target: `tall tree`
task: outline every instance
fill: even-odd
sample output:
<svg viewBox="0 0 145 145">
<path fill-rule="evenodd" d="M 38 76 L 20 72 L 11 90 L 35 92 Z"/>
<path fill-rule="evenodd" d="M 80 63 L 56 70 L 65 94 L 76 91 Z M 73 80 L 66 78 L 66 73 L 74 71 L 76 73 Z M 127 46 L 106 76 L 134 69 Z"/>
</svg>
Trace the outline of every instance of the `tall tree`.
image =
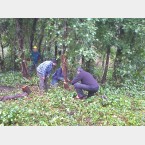
<svg viewBox="0 0 145 145">
<path fill-rule="evenodd" d="M 37 24 L 38 18 L 34 18 L 33 21 L 31 33 L 30 38 L 30 49 L 31 51 L 33 47 L 34 35 L 36 30 L 36 26 Z"/>
<path fill-rule="evenodd" d="M 63 46 L 63 52 L 61 57 L 62 69 L 64 77 L 64 81 L 66 82 L 64 85 L 65 89 L 69 89 L 68 83 L 67 72 L 68 69 L 67 66 L 68 68 L 67 63 L 66 48 L 67 48 L 66 43 L 67 45 L 67 29 L 68 31 L 67 26 L 67 19 L 65 18 L 63 22 L 63 30 L 64 28 L 63 32 L 64 30 L 63 37 L 64 41 Z"/>
<path fill-rule="evenodd" d="M 107 46 L 106 58 L 106 62 L 104 71 L 101 82 L 103 85 L 106 81 L 106 79 L 108 70 L 109 64 L 110 50 L 111 49 L 110 46 Z"/>
<path fill-rule="evenodd" d="M 18 44 L 18 48 L 20 53 L 21 63 L 21 70 L 23 77 L 24 77 L 28 78 L 29 76 L 26 63 L 25 56 L 24 45 L 24 41 L 23 26 L 23 19 L 22 18 L 18 18 L 14 20 L 16 20 L 16 28 L 17 34 Z"/>
</svg>

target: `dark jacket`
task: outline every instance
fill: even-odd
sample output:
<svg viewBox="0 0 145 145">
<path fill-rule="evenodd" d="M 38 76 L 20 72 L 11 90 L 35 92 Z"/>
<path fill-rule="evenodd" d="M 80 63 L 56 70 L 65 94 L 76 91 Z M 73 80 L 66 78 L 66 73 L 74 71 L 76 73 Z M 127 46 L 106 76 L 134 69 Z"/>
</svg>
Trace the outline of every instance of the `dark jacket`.
<svg viewBox="0 0 145 145">
<path fill-rule="evenodd" d="M 81 71 L 72 81 L 72 85 L 73 85 L 78 82 L 81 81 L 82 84 L 90 85 L 91 86 L 98 87 L 99 86 L 97 82 L 94 78 L 90 73 L 83 70 L 81 70 Z"/>
<path fill-rule="evenodd" d="M 38 52 L 33 52 L 32 50 L 31 55 L 31 59 L 35 65 L 36 63 L 37 65 L 39 58 L 40 60 L 40 53 Z"/>
<path fill-rule="evenodd" d="M 62 72 L 62 68 L 58 68 L 54 74 L 51 76 L 55 79 L 57 79 L 61 77 L 64 77 Z"/>
</svg>

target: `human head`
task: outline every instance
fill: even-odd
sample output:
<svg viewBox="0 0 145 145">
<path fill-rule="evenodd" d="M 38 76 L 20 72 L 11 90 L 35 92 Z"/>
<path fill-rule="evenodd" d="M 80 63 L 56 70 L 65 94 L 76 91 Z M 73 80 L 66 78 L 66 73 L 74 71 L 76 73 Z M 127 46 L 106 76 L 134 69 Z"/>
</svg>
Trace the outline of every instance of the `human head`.
<svg viewBox="0 0 145 145">
<path fill-rule="evenodd" d="M 53 66 L 56 66 L 57 64 L 57 60 L 55 59 L 50 60 L 53 62 Z"/>
<path fill-rule="evenodd" d="M 34 46 L 33 49 L 34 52 L 37 52 L 38 50 L 37 46 Z"/>
<path fill-rule="evenodd" d="M 78 67 L 77 71 L 77 75 L 78 74 L 84 70 L 80 67 Z"/>
</svg>

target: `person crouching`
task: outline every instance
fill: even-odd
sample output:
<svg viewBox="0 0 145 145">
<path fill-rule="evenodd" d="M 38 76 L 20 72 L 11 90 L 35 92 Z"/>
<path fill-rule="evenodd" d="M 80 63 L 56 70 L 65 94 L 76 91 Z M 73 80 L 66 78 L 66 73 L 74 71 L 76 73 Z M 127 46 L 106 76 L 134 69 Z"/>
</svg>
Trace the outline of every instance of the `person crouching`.
<svg viewBox="0 0 145 145">
<path fill-rule="evenodd" d="M 79 99 L 87 98 L 93 96 L 99 89 L 99 85 L 97 81 L 95 79 L 90 73 L 85 71 L 81 68 L 78 68 L 77 70 L 77 74 L 75 78 L 71 81 L 71 84 L 74 85 L 75 91 L 76 89 L 77 94 L 76 98 Z M 88 91 L 88 95 L 86 96 L 83 91 L 83 90 Z M 81 83 L 77 83 L 80 81 L 81 81 Z"/>
<path fill-rule="evenodd" d="M 52 76 L 51 86 L 56 87 L 59 81 L 64 81 L 64 78 L 61 66 L 60 68 L 58 68 L 54 74 Z"/>
</svg>

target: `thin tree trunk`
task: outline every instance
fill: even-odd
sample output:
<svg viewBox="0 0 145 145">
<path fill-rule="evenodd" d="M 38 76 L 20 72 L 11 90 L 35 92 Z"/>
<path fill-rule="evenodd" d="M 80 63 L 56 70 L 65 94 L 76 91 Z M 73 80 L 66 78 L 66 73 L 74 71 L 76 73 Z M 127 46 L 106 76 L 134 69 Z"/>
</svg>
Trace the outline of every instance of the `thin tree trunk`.
<svg viewBox="0 0 145 145">
<path fill-rule="evenodd" d="M 43 33 L 39 41 L 38 45 L 38 49 L 41 54 L 41 45 L 44 37 Z"/>
<path fill-rule="evenodd" d="M 64 81 L 67 83 L 64 84 L 64 88 L 69 90 L 68 80 L 67 75 L 67 58 L 65 53 L 66 51 L 66 45 L 67 44 L 63 43 L 63 52 L 61 53 L 63 53 L 61 58 L 62 66 L 62 70 L 64 77 Z M 64 36 L 63 34 L 64 42 L 68 41 L 67 40 L 67 19 L 64 19 L 64 23 L 63 27 L 64 31 Z"/>
<path fill-rule="evenodd" d="M 91 72 L 91 60 L 90 60 L 86 62 L 86 71 Z"/>
<path fill-rule="evenodd" d="M 21 70 L 23 77 L 24 77 L 28 78 L 29 76 L 26 64 L 25 56 L 24 52 L 24 48 L 23 47 L 24 43 L 23 28 L 23 19 L 19 18 L 17 18 L 16 21 L 16 28 L 17 32 L 18 44 L 19 51 L 21 52 L 20 56 L 21 60 Z"/>
<path fill-rule="evenodd" d="M 56 40 L 55 42 L 55 58 L 57 58 L 58 51 L 57 42 Z"/>
<path fill-rule="evenodd" d="M 39 18 L 34 18 L 32 27 L 32 31 L 30 37 L 30 49 L 31 51 L 33 47 L 34 35 L 36 30 L 36 26 L 38 19 Z"/>
<path fill-rule="evenodd" d="M 112 77 L 115 81 L 120 80 L 121 80 L 121 78 L 117 71 L 118 68 L 120 68 L 120 64 L 122 63 L 122 46 L 118 46 L 117 48 L 116 55 L 114 63 L 114 68 Z M 118 38 L 121 40 L 123 40 L 125 33 L 122 25 L 121 27 L 120 25 L 119 30 L 119 34 Z"/>
<path fill-rule="evenodd" d="M 41 28 L 42 32 L 41 30 L 41 36 L 39 40 L 38 47 L 40 54 L 41 52 L 41 46 L 43 41 L 44 35 L 46 24 L 46 20 L 44 20 L 44 22 L 42 24 Z"/>
<path fill-rule="evenodd" d="M 57 33 L 58 29 L 58 19 L 56 19 L 55 24 L 56 30 L 56 34 L 55 47 L 55 58 L 57 58 L 58 54 L 58 42 L 57 41 L 59 34 Z"/>
<path fill-rule="evenodd" d="M 64 40 L 63 47 L 63 53 L 62 51 L 63 55 L 62 53 L 62 58 L 61 61 L 62 59 L 62 64 L 64 79 L 66 83 L 67 81 L 67 60 L 65 54 L 66 48 L 66 44 L 65 44 L 67 37 L 67 19 L 64 19 L 64 23 L 63 26 L 64 32 L 63 36 Z"/>
<path fill-rule="evenodd" d="M 122 61 L 122 48 L 118 47 L 117 50 L 115 59 L 114 64 L 113 76 L 112 76 L 114 80 L 115 78 L 116 82 L 120 77 L 118 75 L 117 69 L 118 69 Z"/>
<path fill-rule="evenodd" d="M 65 54 L 66 50 L 67 47 L 65 43 L 66 43 L 67 39 L 67 19 L 65 17 L 63 26 L 64 32 L 63 37 L 64 41 L 63 46 L 63 54 Z"/>
<path fill-rule="evenodd" d="M 110 46 L 107 46 L 106 58 L 106 62 L 104 71 L 101 82 L 103 85 L 106 81 L 107 74 L 109 65 L 110 51 L 111 50 Z"/>
<path fill-rule="evenodd" d="M 103 55 L 102 68 L 102 69 L 104 73 L 104 69 L 105 67 L 104 68 L 105 64 L 105 55 L 103 53 Z"/>
<path fill-rule="evenodd" d="M 1 42 L 2 54 L 2 58 L 4 61 L 4 48 L 2 42 Z"/>
<path fill-rule="evenodd" d="M 13 61 L 14 65 L 14 72 L 17 68 L 17 66 L 15 61 L 17 57 L 16 54 L 16 47 L 14 47 L 14 57 Z"/>
<path fill-rule="evenodd" d="M 2 42 L 1 43 L 2 54 L 1 63 L 1 70 L 3 71 L 5 68 L 5 66 L 4 61 L 5 63 L 4 58 L 4 48 Z"/>
</svg>

